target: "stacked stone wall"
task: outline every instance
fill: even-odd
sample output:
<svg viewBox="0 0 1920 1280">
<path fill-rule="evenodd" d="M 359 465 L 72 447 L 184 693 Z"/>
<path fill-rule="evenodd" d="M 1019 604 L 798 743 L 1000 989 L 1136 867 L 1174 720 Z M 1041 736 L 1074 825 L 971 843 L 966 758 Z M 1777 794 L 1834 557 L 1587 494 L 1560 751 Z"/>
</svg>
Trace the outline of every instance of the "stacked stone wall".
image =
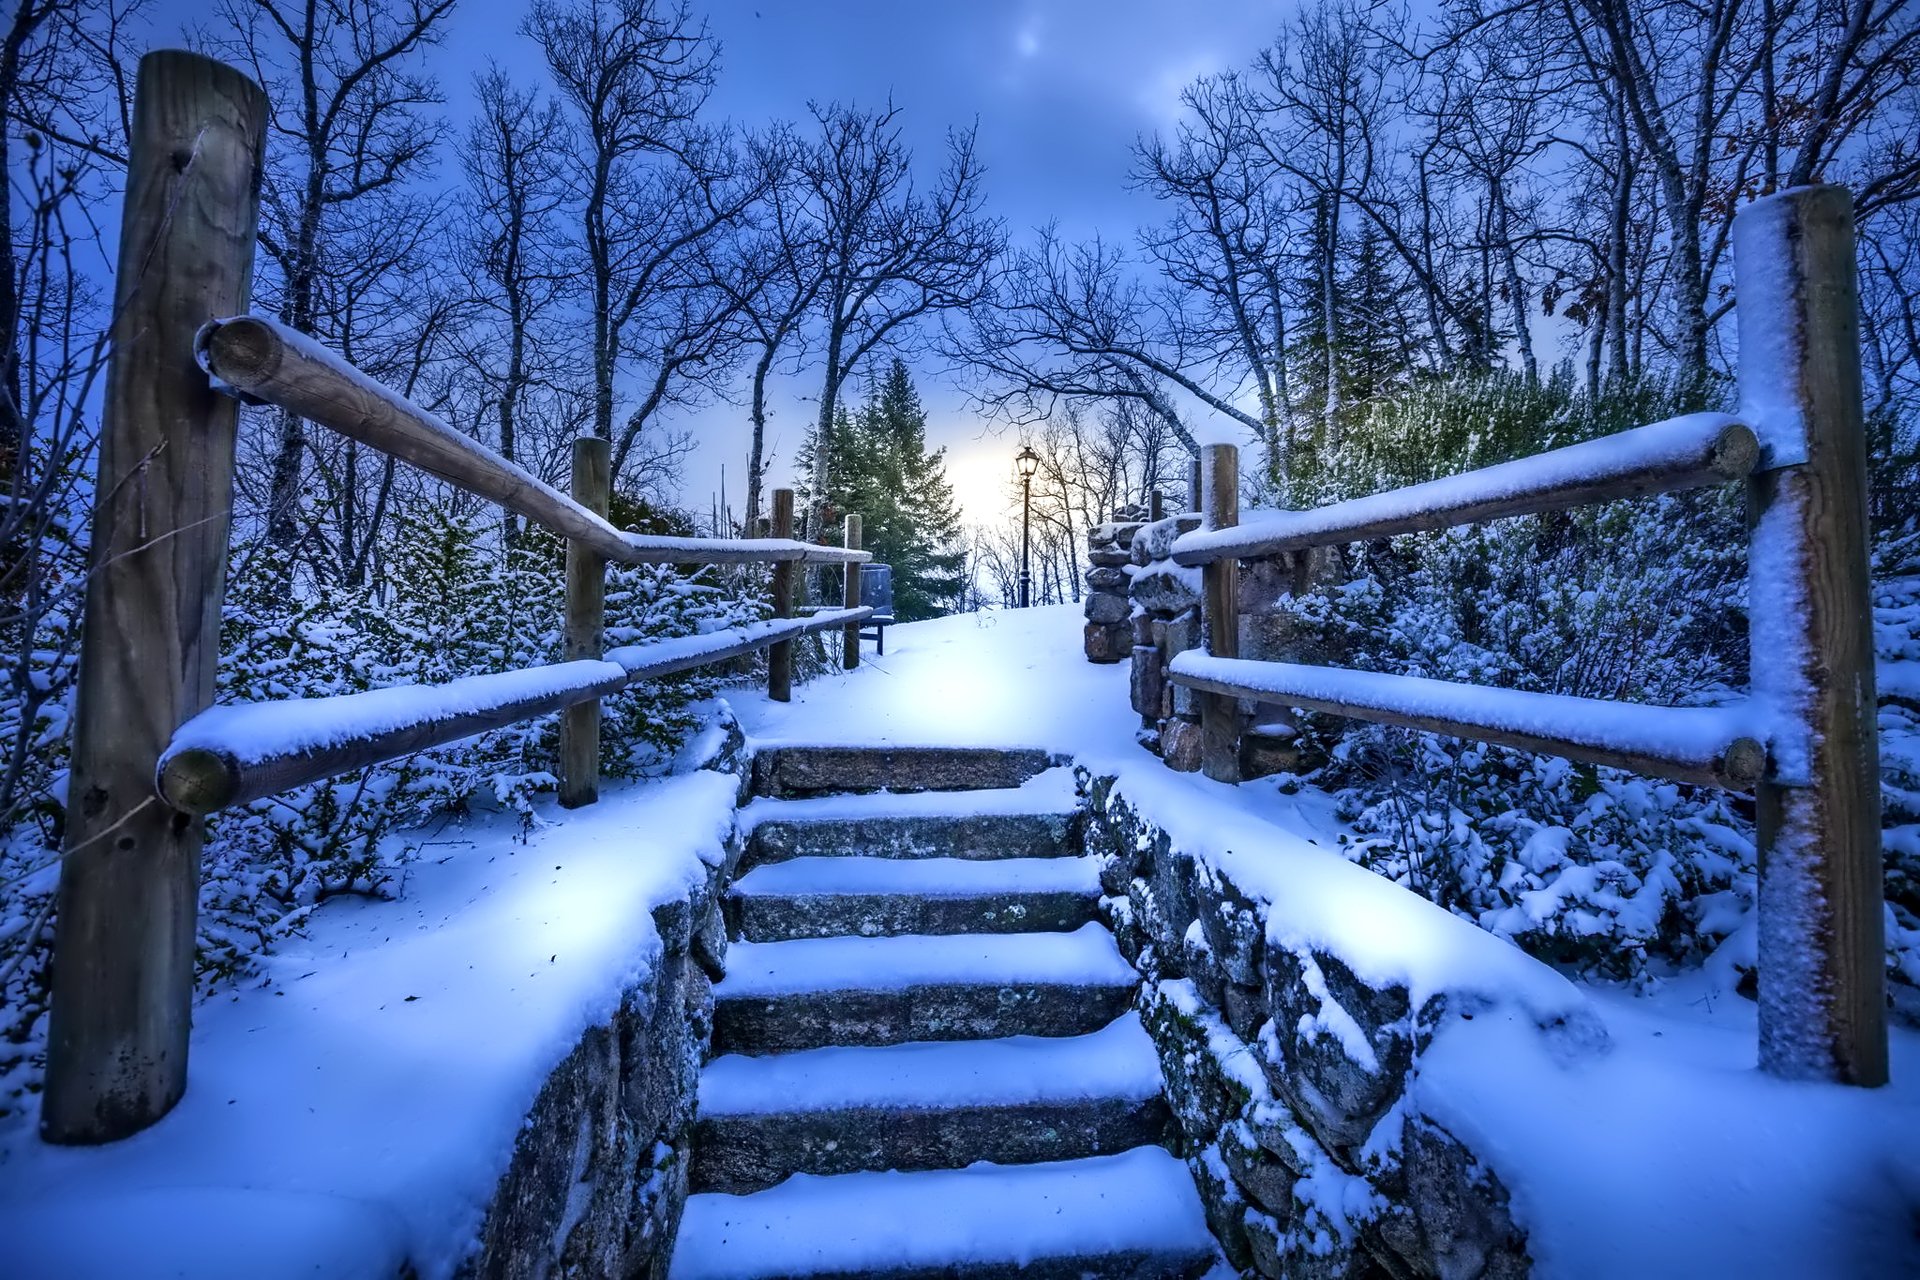
<svg viewBox="0 0 1920 1280">
<path fill-rule="evenodd" d="M 1194 1172 L 1214 1232 L 1231 1264 L 1245 1276 L 1316 1280 L 1355 1277 L 1517 1278 L 1530 1272 L 1526 1241 L 1510 1216 L 1508 1192 L 1494 1173 L 1451 1133 L 1421 1112 L 1412 1097 L 1421 1055 L 1446 1018 L 1472 1017 L 1478 1002 L 1466 995 L 1436 995 L 1416 1004 L 1406 987 L 1363 982 L 1341 957 L 1323 948 L 1270 941 L 1262 905 L 1207 861 L 1180 849 L 1105 779 L 1083 775 L 1090 810 L 1084 833 L 1089 853 L 1102 859 L 1103 904 L 1122 950 L 1143 975 L 1142 1017 L 1156 1044 L 1179 1129 L 1179 1149 Z"/>
</svg>

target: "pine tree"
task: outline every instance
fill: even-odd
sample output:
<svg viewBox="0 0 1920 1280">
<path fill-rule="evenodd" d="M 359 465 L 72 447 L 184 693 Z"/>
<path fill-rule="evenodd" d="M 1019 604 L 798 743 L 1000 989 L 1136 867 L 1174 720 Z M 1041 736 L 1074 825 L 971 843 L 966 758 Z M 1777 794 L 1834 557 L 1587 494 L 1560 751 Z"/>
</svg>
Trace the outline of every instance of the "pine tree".
<svg viewBox="0 0 1920 1280">
<path fill-rule="evenodd" d="M 832 440 L 833 455 L 828 462 L 828 505 L 840 512 L 858 513 L 863 519 L 863 542 L 876 561 L 893 567 L 894 616 L 903 622 L 933 617 L 959 607 L 965 584 L 960 512 L 944 470 L 944 450 L 927 450 L 925 435 L 926 413 L 904 361 L 896 358 L 854 415 L 842 414 Z"/>
</svg>

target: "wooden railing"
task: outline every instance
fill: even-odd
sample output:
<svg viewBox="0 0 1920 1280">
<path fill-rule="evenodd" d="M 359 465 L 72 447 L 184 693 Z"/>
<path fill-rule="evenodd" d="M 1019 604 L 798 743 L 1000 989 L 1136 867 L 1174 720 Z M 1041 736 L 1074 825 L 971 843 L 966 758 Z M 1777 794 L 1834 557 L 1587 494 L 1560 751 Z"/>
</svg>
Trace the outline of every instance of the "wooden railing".
<svg viewBox="0 0 1920 1280">
<path fill-rule="evenodd" d="M 1740 357 L 1738 415 L 1696 414 L 1450 478 L 1305 511 L 1264 512 L 1240 522 L 1237 450 L 1229 444 L 1203 448 L 1203 527 L 1174 542 L 1174 561 L 1204 568 L 1202 647 L 1174 658 L 1168 678 L 1200 693 L 1202 769 L 1215 780 L 1238 781 L 1242 699 L 1421 729 L 1757 794 L 1760 1065 L 1775 1075 L 1877 1085 L 1887 1078 L 1878 759 L 1867 549 L 1866 488 L 1851 201 L 1844 187 L 1824 186 L 1791 190 L 1746 206 L 1733 225 Z M 1744 481 L 1749 501 L 1751 696 L 1718 708 L 1651 707 L 1239 657 L 1238 562 L 1588 503 Z"/>
<path fill-rule="evenodd" d="M 805 633 L 842 629 L 844 666 L 858 664 L 859 584 L 859 518 L 849 517 L 842 549 L 793 540 L 791 491 L 774 491 L 775 537 L 759 539 L 665 538 L 624 533 L 608 522 L 609 444 L 601 438 L 574 442 L 572 496 L 561 493 L 283 324 L 240 312 L 248 301 L 267 104 L 258 87 L 234 69 L 192 54 L 164 50 L 142 59 L 133 125 L 98 473 L 62 867 L 42 1135 L 52 1142 L 89 1143 L 123 1138 L 162 1117 L 185 1091 L 203 815 L 558 710 L 560 802 L 572 807 L 598 795 L 599 699 L 634 683 L 768 648 L 769 696 L 790 698 L 792 641 Z M 335 697 L 212 707 L 231 518 L 237 399 L 278 406 L 484 498 L 567 539 L 565 661 L 532 669 Z M 603 650 L 606 564 L 772 564 L 774 618 L 732 630 Z M 792 617 L 795 566 L 821 562 L 846 565 L 845 608 Z"/>
</svg>

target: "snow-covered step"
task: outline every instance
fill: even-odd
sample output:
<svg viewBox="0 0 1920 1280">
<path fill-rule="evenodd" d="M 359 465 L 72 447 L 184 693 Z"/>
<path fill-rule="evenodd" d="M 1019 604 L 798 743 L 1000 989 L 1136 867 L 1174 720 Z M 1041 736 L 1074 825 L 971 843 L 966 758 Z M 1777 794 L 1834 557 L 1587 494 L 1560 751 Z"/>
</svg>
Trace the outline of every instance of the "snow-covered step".
<svg viewBox="0 0 1920 1280">
<path fill-rule="evenodd" d="M 900 858 L 940 857 L 978 859 L 1057 856 L 1066 851 L 1078 828 L 1079 803 L 1070 769 L 1054 767 L 1017 786 L 968 791 L 827 795 L 795 800 L 757 799 L 744 808 L 740 818 L 750 834 L 742 868 L 797 857 L 848 855 Z"/>
<path fill-rule="evenodd" d="M 832 1175 L 863 1170 L 956 1168 L 982 1161 L 1013 1163 L 1085 1157 L 1164 1141 L 1170 1123 L 1157 1056 L 1135 1013 L 1129 1012 L 1105 1028 L 1083 1036 L 908 1043 L 879 1047 L 831 1047 L 759 1057 L 728 1055 L 712 1061 L 701 1076 L 691 1175 L 694 1191 L 744 1192 L 772 1185 L 797 1172 Z"/>
<path fill-rule="evenodd" d="M 848 934 L 864 936 L 1070 930 L 1094 920 L 1100 893 L 1097 859 L 1089 857 L 1017 858 L 981 861 L 949 858 L 906 859 L 814 856 L 759 866 L 734 883 L 725 907 L 736 935 L 754 942 Z"/>
<path fill-rule="evenodd" d="M 826 1177 L 800 1174 L 775 1187 L 744 1196 L 702 1194 L 688 1198 L 669 1280 L 785 1280 L 802 1277 L 1002 1277 L 1038 1280 L 1185 1278 L 1201 1275 L 1217 1258 L 1186 1166 L 1160 1147 L 1143 1147 L 1111 1156 L 1020 1166 L 980 1164 L 961 1170 L 853 1173 Z"/>
<path fill-rule="evenodd" d="M 876 1045 L 918 1040 L 956 1040 L 1028 1034 L 1077 1036 L 1102 1027 L 1128 1008 L 1138 979 L 1105 929 L 1091 923 L 1071 932 L 814 938 L 775 942 L 738 942 L 727 951 L 727 976 L 714 987 L 714 1052 L 773 1053 L 831 1045 Z"/>
<path fill-rule="evenodd" d="M 834 793 L 943 791 L 1017 787 L 1056 763 L 1044 750 L 1023 748 L 782 744 L 755 747 L 752 778 L 757 795 L 793 797 Z"/>
</svg>

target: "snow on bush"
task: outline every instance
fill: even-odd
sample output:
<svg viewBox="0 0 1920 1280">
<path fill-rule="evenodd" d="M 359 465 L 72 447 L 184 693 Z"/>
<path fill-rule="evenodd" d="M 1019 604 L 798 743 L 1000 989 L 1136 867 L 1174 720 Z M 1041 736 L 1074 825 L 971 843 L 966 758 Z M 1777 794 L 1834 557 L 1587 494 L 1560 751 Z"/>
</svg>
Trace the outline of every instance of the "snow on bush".
<svg viewBox="0 0 1920 1280">
<path fill-rule="evenodd" d="M 1335 789 L 1357 834 L 1347 854 L 1544 958 L 1583 972 L 1638 982 L 1713 958 L 1731 981 L 1751 980 L 1755 850 L 1750 798 L 1445 737 L 1318 716 L 1306 723 L 1329 749 L 1319 780 Z M 1747 680 L 1745 541 L 1737 491 L 1673 496 L 1393 539 L 1350 550 L 1338 573 L 1289 605 L 1297 623 L 1327 660 L 1366 669 L 1535 691 L 1670 705 L 1705 705 L 1738 695 Z M 1598 399 L 1577 394 L 1561 379 L 1535 389 L 1501 377 L 1437 385 L 1379 405 L 1337 464 L 1314 475 L 1311 488 L 1325 499 L 1412 483 L 1668 416 L 1685 408 L 1657 384 Z M 1887 835 L 1890 977 L 1920 984 L 1920 687 L 1890 665 L 1920 658 L 1920 536 L 1882 536 L 1875 563 Z"/>
<path fill-rule="evenodd" d="M 358 586 L 291 576 L 283 553 L 258 543 L 235 546 L 223 622 L 220 703 L 328 696 L 404 684 L 427 683 L 560 661 L 564 550 L 561 541 L 536 529 L 524 532 L 503 552 L 497 524 L 423 504 L 392 537 L 378 581 Z M 203 860 L 198 965 L 209 986 L 246 977 L 260 954 L 295 929 L 318 904 L 342 894 L 389 896 L 403 892 L 405 865 L 441 823 L 458 820 L 476 806 L 506 808 L 531 823 L 534 796 L 555 785 L 556 717 L 550 715 L 299 788 L 211 817 Z M 36 821 L 16 824 L 0 847 L 0 1114 L 26 1104 L 38 1081 L 45 1037 L 46 983 L 72 675 L 62 667 L 38 678 L 60 681 L 60 696 L 38 708 L 34 741 L 39 769 Z M 608 644 L 622 644 L 713 631 L 766 616 L 745 578 L 655 565 L 610 568 L 607 597 Z M 634 686 L 603 704 L 602 773 L 612 777 L 634 777 L 660 764 L 699 723 L 698 707 L 721 677 L 697 672 Z M 20 701 L 9 698 L 0 716 L 19 716 Z"/>
</svg>

